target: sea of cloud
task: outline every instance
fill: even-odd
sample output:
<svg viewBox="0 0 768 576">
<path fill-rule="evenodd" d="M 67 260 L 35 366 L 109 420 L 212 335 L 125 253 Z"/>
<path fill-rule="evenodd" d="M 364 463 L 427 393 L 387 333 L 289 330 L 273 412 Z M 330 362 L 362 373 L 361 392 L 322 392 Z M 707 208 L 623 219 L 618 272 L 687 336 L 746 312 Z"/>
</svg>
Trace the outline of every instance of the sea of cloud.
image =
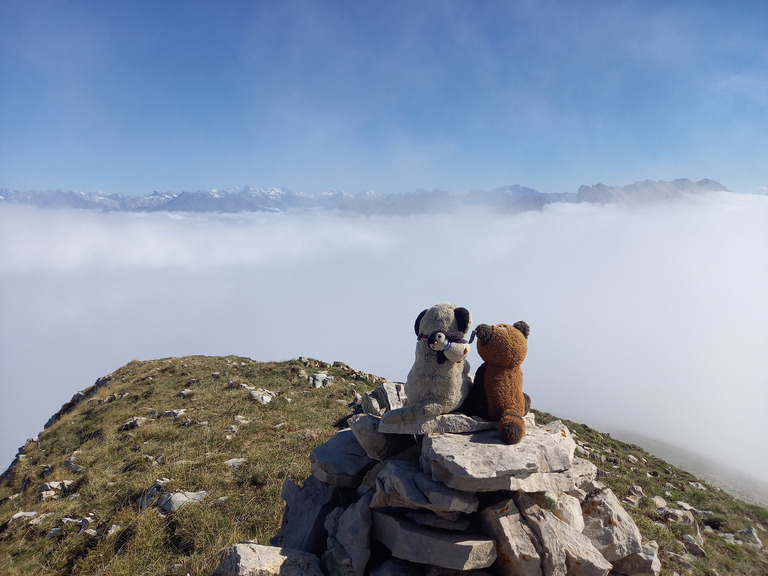
<svg viewBox="0 0 768 576">
<path fill-rule="evenodd" d="M 349 217 L 334 213 L 205 215 L 103 213 L 0 205 L 0 468 L 5 468 L 26 438 L 39 432 L 50 415 L 79 390 L 130 361 L 192 354 L 245 356 L 266 361 L 308 356 L 328 361 L 341 360 L 358 369 L 403 382 L 414 358 L 413 321 L 421 309 L 447 300 L 471 309 L 475 324 L 526 320 L 531 327 L 529 355 L 524 364 L 525 386 L 536 408 L 607 430 L 625 430 L 682 447 L 754 476 L 768 478 L 768 215 L 768 197 L 722 193 L 643 207 L 554 204 L 542 211 L 508 215 L 478 212 L 400 217 Z M 473 372 L 480 362 L 475 351 L 469 358 Z"/>
</svg>

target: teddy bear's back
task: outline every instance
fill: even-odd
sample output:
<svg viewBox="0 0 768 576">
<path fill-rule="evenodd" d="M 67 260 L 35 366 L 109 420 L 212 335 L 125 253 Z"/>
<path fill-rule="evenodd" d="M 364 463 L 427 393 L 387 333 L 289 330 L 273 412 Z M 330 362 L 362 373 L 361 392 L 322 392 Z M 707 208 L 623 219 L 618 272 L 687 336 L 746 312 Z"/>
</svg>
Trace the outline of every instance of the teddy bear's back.
<svg viewBox="0 0 768 576">
<path fill-rule="evenodd" d="M 510 409 L 521 415 L 525 415 L 525 399 L 523 393 L 523 374 L 520 365 L 510 368 L 486 363 L 484 374 L 485 391 L 488 404 L 488 417 L 492 420 L 500 420 L 503 412 Z"/>
</svg>

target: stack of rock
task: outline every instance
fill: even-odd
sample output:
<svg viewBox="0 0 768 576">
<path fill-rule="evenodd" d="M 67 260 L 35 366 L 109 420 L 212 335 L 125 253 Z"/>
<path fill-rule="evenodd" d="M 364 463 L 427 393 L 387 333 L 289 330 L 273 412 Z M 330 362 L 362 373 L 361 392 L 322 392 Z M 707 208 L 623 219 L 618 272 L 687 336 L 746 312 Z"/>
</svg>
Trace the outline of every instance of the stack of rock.
<svg viewBox="0 0 768 576">
<path fill-rule="evenodd" d="M 527 434 L 519 445 L 506 445 L 497 437 L 496 424 L 454 413 L 399 427 L 381 425 L 379 414 L 365 413 L 351 417 L 347 428 L 311 452 L 311 475 L 300 487 L 289 480 L 283 486 L 284 511 L 281 528 L 268 547 L 247 541 L 231 547 L 213 575 L 278 574 L 373 576 L 471 574 L 604 576 L 610 574 L 631 576 L 658 575 L 660 568 L 656 543 L 642 541 L 639 530 L 611 490 L 596 481 L 597 469 L 592 463 L 574 456 L 575 443 L 567 427 L 558 421 L 536 426 L 532 415 L 527 416 Z M 398 384 L 387 383 L 374 393 L 379 413 L 395 406 L 380 406 L 403 397 Z"/>
</svg>

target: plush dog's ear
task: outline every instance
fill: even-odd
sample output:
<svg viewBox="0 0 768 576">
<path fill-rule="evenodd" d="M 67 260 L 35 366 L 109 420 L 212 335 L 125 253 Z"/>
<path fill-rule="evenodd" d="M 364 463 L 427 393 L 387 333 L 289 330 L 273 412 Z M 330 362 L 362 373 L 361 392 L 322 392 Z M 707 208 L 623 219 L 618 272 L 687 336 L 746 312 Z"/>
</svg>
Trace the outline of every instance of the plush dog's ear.
<svg viewBox="0 0 768 576">
<path fill-rule="evenodd" d="M 470 313 L 466 308 L 462 307 L 457 307 L 454 311 L 455 316 L 459 329 L 462 333 L 466 333 L 469 327 L 471 322 Z"/>
<path fill-rule="evenodd" d="M 426 313 L 428 309 L 425 309 L 417 316 L 414 327 L 417 338 L 420 334 L 420 322 Z"/>
</svg>

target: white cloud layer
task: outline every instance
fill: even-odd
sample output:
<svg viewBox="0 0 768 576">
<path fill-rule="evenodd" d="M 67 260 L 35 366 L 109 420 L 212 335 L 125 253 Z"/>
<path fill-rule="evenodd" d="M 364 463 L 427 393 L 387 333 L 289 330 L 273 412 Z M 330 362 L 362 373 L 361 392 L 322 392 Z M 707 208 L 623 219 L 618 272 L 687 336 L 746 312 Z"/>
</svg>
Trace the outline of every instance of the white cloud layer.
<svg viewBox="0 0 768 576">
<path fill-rule="evenodd" d="M 349 218 L 323 213 L 299 215 L 263 214 L 207 216 L 49 211 L 0 205 L 0 469 L 10 462 L 15 452 L 72 394 L 131 360 L 195 354 L 248 356 L 256 360 L 282 360 L 305 355 L 328 361 L 342 360 L 359 369 L 403 381 L 414 358 L 413 318 L 424 308 L 447 300 L 469 308 L 476 324 L 525 320 L 531 325 L 530 352 L 524 364 L 525 386 L 536 408 L 592 425 L 625 430 L 669 442 L 759 477 L 768 475 L 765 440 L 768 436 L 768 197 L 716 194 L 640 209 L 589 205 L 552 205 L 543 211 L 507 216 L 483 213 L 393 218 Z M 480 363 L 475 351 L 470 358 L 473 373 Z"/>
</svg>

